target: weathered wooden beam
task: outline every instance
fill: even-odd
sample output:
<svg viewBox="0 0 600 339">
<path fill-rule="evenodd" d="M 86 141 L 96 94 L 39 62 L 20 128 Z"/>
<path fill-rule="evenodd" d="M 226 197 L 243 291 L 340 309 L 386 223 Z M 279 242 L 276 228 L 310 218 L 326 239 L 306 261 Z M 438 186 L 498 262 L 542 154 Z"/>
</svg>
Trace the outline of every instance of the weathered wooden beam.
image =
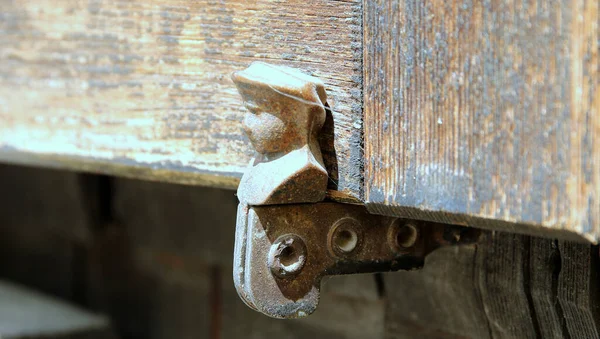
<svg viewBox="0 0 600 339">
<path fill-rule="evenodd" d="M 598 241 L 600 234 L 600 125 L 599 47 L 600 35 L 598 0 L 570 0 L 534 2 L 501 0 L 483 1 L 365 1 L 364 51 L 365 199 L 371 211 L 490 228 Z"/>
<path fill-rule="evenodd" d="M 155 180 L 235 188 L 253 152 L 239 125 L 245 110 L 229 75 L 257 60 L 299 68 L 322 79 L 326 85 L 331 111 L 322 142 L 325 161 L 331 176 L 330 188 L 339 199 L 358 199 L 361 195 L 361 136 L 362 132 L 361 63 L 361 1 L 351 1 L 208 1 L 161 0 L 150 2 L 140 1 L 0 0 L 0 161 L 52 166 Z"/>
</svg>

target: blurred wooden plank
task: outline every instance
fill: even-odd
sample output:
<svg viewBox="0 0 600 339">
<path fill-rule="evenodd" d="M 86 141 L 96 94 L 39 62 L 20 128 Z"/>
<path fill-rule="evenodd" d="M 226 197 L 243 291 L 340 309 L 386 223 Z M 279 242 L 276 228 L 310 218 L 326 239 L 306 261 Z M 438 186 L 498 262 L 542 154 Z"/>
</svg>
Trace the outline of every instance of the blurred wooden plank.
<svg viewBox="0 0 600 339">
<path fill-rule="evenodd" d="M 85 249 L 93 240 L 93 223 L 88 214 L 88 206 L 84 203 L 85 197 L 81 188 L 78 174 L 70 172 L 0 165 L 0 279 L 5 279 L 32 286 L 41 291 L 66 299 L 79 302 L 82 287 L 78 275 L 85 258 Z"/>
<path fill-rule="evenodd" d="M 178 256 L 163 253 L 137 247 L 134 238 L 128 235 L 124 228 L 112 225 L 104 229 L 98 236 L 94 246 L 91 250 L 88 285 L 90 306 L 109 315 L 120 335 L 124 337 L 153 339 L 162 338 L 180 338 L 207 337 L 211 316 L 209 300 L 210 287 L 210 266 L 204 264 L 201 259 L 183 263 Z"/>
<path fill-rule="evenodd" d="M 28 289 L 22 286 L 6 281 L 0 280 L 0 337 L 7 339 L 27 338 L 32 339 L 38 338 L 75 339 L 112 339 L 116 337 L 111 328 L 110 322 L 106 317 L 85 311 L 59 300 Z"/>
<path fill-rule="evenodd" d="M 479 338 L 484 339 L 491 338 L 488 320 L 485 313 L 485 309 L 481 297 L 477 261 L 477 245 L 467 246 L 447 247 L 436 250 L 426 258 L 424 268 L 420 270 L 389 273 L 385 274 L 386 307 L 385 332 L 385 338 Z"/>
<path fill-rule="evenodd" d="M 293 320 L 304 326 L 309 326 L 320 330 L 319 334 L 330 332 L 346 339 L 383 338 L 384 334 L 386 298 L 381 293 L 374 274 L 359 274 L 355 275 L 330 276 L 322 283 L 321 295 L 318 309 L 309 317 Z"/>
<path fill-rule="evenodd" d="M 393 2 L 376 0 L 365 2 L 364 100 L 365 108 L 365 199 L 372 212 L 499 229 L 597 241 L 600 233 L 600 90 L 598 73 L 600 32 L 598 0 L 569 0 L 538 2 L 498 0 L 488 1 L 424 1 L 405 0 Z"/>
<path fill-rule="evenodd" d="M 361 11 L 361 1 L 229 1 L 225 2 L 172 0 L 144 1 L 0 0 L 0 160 L 5 161 L 67 168 L 163 181 L 235 188 L 253 152 L 239 124 L 245 111 L 229 75 L 256 60 L 297 67 L 325 81 L 332 112 L 323 139 L 324 156 L 332 177 L 331 188 L 339 199 L 359 198 L 361 194 L 361 118 Z"/>
</svg>

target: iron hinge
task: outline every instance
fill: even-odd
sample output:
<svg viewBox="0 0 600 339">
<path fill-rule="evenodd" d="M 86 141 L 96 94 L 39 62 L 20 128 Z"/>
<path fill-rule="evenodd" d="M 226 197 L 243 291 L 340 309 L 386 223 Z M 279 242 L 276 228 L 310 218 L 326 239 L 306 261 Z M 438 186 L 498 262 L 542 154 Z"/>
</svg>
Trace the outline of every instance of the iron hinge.
<svg viewBox="0 0 600 339">
<path fill-rule="evenodd" d="M 391 271 L 402 269 L 408 270 L 422 267 L 426 255 L 441 246 L 474 241 L 478 234 L 472 229 L 369 214 L 363 206 L 324 201 L 326 194 L 328 177 L 317 140 L 318 134 L 325 120 L 326 93 L 323 83 L 318 79 L 291 68 L 254 62 L 250 67 L 232 76 L 248 110 L 244 120 L 244 129 L 257 152 L 242 179 L 238 191 L 239 201 L 234 256 L 234 282 L 239 295 L 249 307 L 275 318 L 292 318 L 305 316 L 313 312 L 318 304 L 321 278 L 330 275 Z"/>
</svg>

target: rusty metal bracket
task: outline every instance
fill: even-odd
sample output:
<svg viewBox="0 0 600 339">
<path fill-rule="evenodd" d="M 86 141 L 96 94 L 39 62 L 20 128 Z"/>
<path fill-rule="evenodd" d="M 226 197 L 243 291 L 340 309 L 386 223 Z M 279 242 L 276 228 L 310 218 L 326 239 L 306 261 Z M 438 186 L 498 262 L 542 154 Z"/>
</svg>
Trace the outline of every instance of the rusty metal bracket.
<svg viewBox="0 0 600 339">
<path fill-rule="evenodd" d="M 277 318 L 293 318 L 305 316 L 313 312 L 318 304 L 321 279 L 327 275 L 334 275 L 416 269 L 422 267 L 425 256 L 438 247 L 475 241 L 479 234 L 474 229 L 400 219 L 370 214 L 362 206 L 324 202 L 313 204 L 298 204 L 249 207 L 239 204 L 234 257 L 234 283 L 240 296 L 248 306 L 267 315 Z"/>
<path fill-rule="evenodd" d="M 275 318 L 292 318 L 305 316 L 313 312 L 318 304 L 321 278 L 328 275 L 376 272 L 420 268 L 426 255 L 441 246 L 475 241 L 478 233 L 473 229 L 407 220 L 369 214 L 363 206 L 324 202 L 327 186 L 327 175 L 317 140 L 318 134 L 325 120 L 326 93 L 322 81 L 294 69 L 254 62 L 250 67 L 231 76 L 248 110 L 244 120 L 244 130 L 257 151 L 241 181 L 238 191 L 239 201 L 234 256 L 234 282 L 239 295 L 249 307 Z"/>
</svg>

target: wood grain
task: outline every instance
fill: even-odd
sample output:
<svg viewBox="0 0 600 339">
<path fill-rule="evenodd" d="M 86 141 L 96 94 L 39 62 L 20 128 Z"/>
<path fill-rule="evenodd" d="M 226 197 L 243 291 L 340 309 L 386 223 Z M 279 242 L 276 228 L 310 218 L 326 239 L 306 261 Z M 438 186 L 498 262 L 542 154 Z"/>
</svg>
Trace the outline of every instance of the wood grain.
<svg viewBox="0 0 600 339">
<path fill-rule="evenodd" d="M 599 278 L 598 264 L 600 264 L 598 256 L 598 246 L 584 246 L 567 242 L 561 242 L 559 248 L 561 255 L 561 272 L 557 284 L 557 297 L 564 315 L 566 328 L 571 338 L 600 338 L 600 314 L 598 286 Z"/>
<path fill-rule="evenodd" d="M 485 312 L 491 338 L 539 338 L 534 307 L 531 297 L 529 273 L 529 237 L 514 234 L 497 232 L 489 235 L 486 242 L 478 248 L 475 273 L 479 291 Z"/>
<path fill-rule="evenodd" d="M 558 300 L 558 280 L 561 270 L 561 254 L 558 248 L 558 241 L 538 238 L 530 238 L 529 278 L 529 287 L 531 291 L 531 300 L 535 314 L 541 338 L 558 339 L 569 337 L 564 318 L 563 310 Z M 569 284 L 565 284 L 563 288 L 570 288 Z"/>
<path fill-rule="evenodd" d="M 519 235 L 501 232 L 485 232 L 482 241 L 476 245 L 441 248 L 429 255 L 422 270 L 385 274 L 385 287 L 387 303 L 386 316 L 386 338 L 598 338 L 599 306 L 597 289 L 598 269 L 598 247 L 592 245 Z"/>
<path fill-rule="evenodd" d="M 600 92 L 598 72 L 600 31 L 598 2 L 593 0 L 534 1 L 508 0 L 472 1 L 377 1 L 365 1 L 364 35 L 365 175 L 365 199 L 372 213 L 402 215 L 444 222 L 571 238 L 580 237 L 596 242 L 600 235 Z"/>
<path fill-rule="evenodd" d="M 74 1 L 70 0 L 0 0 L 0 160 L 5 161 L 59 167 L 157 180 L 235 188 L 253 152 L 241 130 L 240 121 L 245 110 L 229 75 L 256 60 L 296 67 L 325 81 L 332 113 L 322 140 L 324 155 L 332 178 L 330 187 L 339 199 L 360 197 L 362 188 L 361 163 L 362 108 L 361 81 L 361 1 L 259 1 L 107 0 Z"/>
<path fill-rule="evenodd" d="M 422 270 L 389 273 L 385 274 L 386 306 L 386 338 L 467 338 L 490 339 L 491 335 L 487 318 L 480 294 L 477 255 L 478 248 L 474 245 L 441 248 L 435 251 L 426 258 L 425 265 Z"/>
</svg>

